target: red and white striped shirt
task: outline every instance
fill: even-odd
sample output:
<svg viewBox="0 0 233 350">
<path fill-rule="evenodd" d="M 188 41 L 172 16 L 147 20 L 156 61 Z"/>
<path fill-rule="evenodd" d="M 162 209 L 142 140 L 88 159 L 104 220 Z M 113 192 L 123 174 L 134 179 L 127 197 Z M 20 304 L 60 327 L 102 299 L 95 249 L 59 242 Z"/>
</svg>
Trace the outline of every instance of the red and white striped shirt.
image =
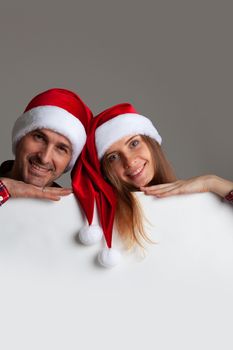
<svg viewBox="0 0 233 350">
<path fill-rule="evenodd" d="M 6 187 L 2 181 L 0 179 L 0 206 L 6 202 L 10 197 L 10 195 Z"/>
<path fill-rule="evenodd" d="M 233 203 L 233 190 L 231 191 L 225 196 L 225 200 L 229 201 Z"/>
</svg>

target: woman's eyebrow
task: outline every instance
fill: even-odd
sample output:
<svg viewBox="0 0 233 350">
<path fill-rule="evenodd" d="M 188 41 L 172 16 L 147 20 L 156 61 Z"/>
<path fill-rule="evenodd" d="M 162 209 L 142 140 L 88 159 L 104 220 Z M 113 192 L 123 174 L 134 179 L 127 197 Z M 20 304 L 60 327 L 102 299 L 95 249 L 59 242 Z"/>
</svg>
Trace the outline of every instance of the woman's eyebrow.
<svg viewBox="0 0 233 350">
<path fill-rule="evenodd" d="M 112 151 L 112 152 L 107 153 L 106 152 L 105 157 L 107 157 L 112 154 L 115 153 L 116 153 L 116 151 Z"/>
<path fill-rule="evenodd" d="M 133 137 L 129 137 L 131 138 L 129 139 L 125 142 L 125 146 L 126 145 L 134 138 L 138 136 L 138 134 L 135 135 L 131 136 Z"/>
</svg>

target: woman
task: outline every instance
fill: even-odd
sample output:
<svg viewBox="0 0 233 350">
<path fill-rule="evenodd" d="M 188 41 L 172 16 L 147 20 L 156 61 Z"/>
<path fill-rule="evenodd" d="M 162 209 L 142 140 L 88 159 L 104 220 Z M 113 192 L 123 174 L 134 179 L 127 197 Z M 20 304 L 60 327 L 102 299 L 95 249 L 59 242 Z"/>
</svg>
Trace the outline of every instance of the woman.
<svg viewBox="0 0 233 350">
<path fill-rule="evenodd" d="M 158 184 L 166 184 L 176 179 L 171 166 L 166 158 L 160 145 L 162 140 L 156 129 L 148 119 L 135 113 L 131 115 L 122 113 L 122 117 L 117 116 L 111 122 L 110 126 L 111 130 L 107 130 L 108 125 L 104 124 L 96 130 L 96 144 L 98 157 L 101 163 L 102 172 L 106 178 L 116 190 L 117 194 L 117 203 L 115 216 L 115 220 L 118 231 L 129 248 L 137 243 L 143 247 L 143 240 L 149 241 L 144 231 L 142 222 L 143 216 L 140 207 L 133 192 L 140 191 L 143 186 L 154 186 Z M 103 154 L 99 141 L 107 143 L 105 135 L 111 135 L 111 143 Z M 124 133 L 119 133 L 122 124 Z M 139 127 L 135 127 L 135 123 L 139 123 Z M 130 125 L 134 123 L 134 128 Z"/>
<path fill-rule="evenodd" d="M 223 196 L 233 188 L 233 183 L 213 176 L 205 176 L 183 181 L 176 181 L 173 171 L 160 146 L 162 141 L 161 136 L 148 118 L 138 114 L 131 104 L 122 104 L 111 107 L 94 118 L 86 146 L 82 154 L 81 159 L 73 173 L 73 185 L 74 191 L 82 205 L 90 225 L 92 223 L 95 200 L 108 247 L 111 248 L 112 240 L 112 230 L 114 218 L 118 231 L 129 249 L 136 243 L 143 247 L 143 241 L 150 241 L 144 230 L 142 221 L 143 217 L 140 207 L 133 192 L 141 190 L 148 194 L 164 197 L 172 194 L 211 191 Z M 89 235 L 84 231 L 84 238 Z M 85 194 L 82 188 L 88 189 Z M 79 186 L 80 182 L 83 182 L 83 186 Z"/>
<path fill-rule="evenodd" d="M 112 236 L 113 222 L 115 221 L 118 231 L 128 249 L 136 243 L 143 247 L 143 241 L 150 241 L 145 232 L 143 226 L 141 209 L 132 191 L 139 191 L 141 186 L 169 183 L 176 179 L 169 163 L 166 159 L 160 145 L 162 140 L 158 132 L 149 119 L 139 114 L 131 104 L 123 103 L 112 107 L 106 110 L 93 119 L 85 147 L 72 173 L 73 190 L 83 208 L 90 226 L 82 229 L 79 236 L 81 241 L 85 244 L 91 244 L 98 240 L 101 236 L 96 226 L 92 225 L 94 213 L 94 204 L 96 204 L 108 249 L 103 250 L 99 257 L 100 263 L 111 268 L 118 261 L 119 256 L 112 247 Z"/>
</svg>

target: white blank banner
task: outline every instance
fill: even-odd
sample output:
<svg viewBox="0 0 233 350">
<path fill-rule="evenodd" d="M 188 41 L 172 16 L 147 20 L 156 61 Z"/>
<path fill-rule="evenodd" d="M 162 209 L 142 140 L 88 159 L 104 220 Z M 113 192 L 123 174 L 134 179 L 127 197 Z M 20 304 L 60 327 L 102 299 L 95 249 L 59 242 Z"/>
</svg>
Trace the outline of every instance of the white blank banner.
<svg viewBox="0 0 233 350">
<path fill-rule="evenodd" d="M 181 350 L 232 349 L 233 299 L 233 205 L 224 202 L 213 194 L 201 194 L 160 199 L 145 196 L 141 193 L 136 193 L 150 224 L 146 224 L 151 237 L 156 243 L 147 246 L 145 257 L 138 251 L 128 253 L 124 251 L 121 263 L 113 269 L 106 269 L 98 265 L 96 257 L 104 242 L 91 247 L 86 247 L 77 242 L 76 234 L 85 221 L 73 194 L 56 202 L 24 199 L 12 199 L 0 208 L 0 276 L 1 280 L 0 297 L 0 348 L 4 350 L 47 350 L 126 349 L 166 350 L 177 349 Z M 114 236 L 114 246 L 119 247 L 119 242 Z"/>
</svg>

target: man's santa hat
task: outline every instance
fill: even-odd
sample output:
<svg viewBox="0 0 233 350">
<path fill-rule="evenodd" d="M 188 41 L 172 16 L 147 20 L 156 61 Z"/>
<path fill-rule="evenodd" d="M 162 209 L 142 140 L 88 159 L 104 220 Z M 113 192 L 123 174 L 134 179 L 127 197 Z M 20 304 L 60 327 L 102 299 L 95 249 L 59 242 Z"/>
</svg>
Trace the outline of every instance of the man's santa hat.
<svg viewBox="0 0 233 350">
<path fill-rule="evenodd" d="M 20 139 L 33 130 L 47 128 L 64 136 L 71 142 L 72 148 L 72 158 L 66 170 L 67 171 L 71 169 L 82 150 L 86 140 L 90 122 L 92 118 L 92 112 L 80 98 L 78 95 L 66 89 L 54 88 L 41 93 L 33 98 L 26 108 L 23 114 L 16 120 L 12 133 L 12 148 L 14 155 L 16 150 L 16 146 Z"/>
<path fill-rule="evenodd" d="M 160 144 L 162 140 L 158 132 L 149 119 L 139 114 L 131 104 L 125 103 L 111 107 L 92 119 L 90 131 L 86 144 L 81 154 L 79 161 L 74 168 L 72 172 L 72 183 L 74 192 L 82 206 L 87 218 L 89 225 L 81 229 L 79 235 L 80 240 L 85 244 L 93 244 L 102 238 L 102 230 L 93 224 L 94 209 L 96 204 L 107 247 L 100 252 L 98 256 L 100 264 L 106 267 L 112 267 L 116 265 L 120 258 L 120 254 L 116 249 L 112 248 L 112 233 L 116 207 L 117 195 L 115 189 L 105 180 L 101 171 L 101 160 L 107 150 L 111 145 L 125 136 L 136 135 L 145 135 L 151 137 Z"/>
</svg>

